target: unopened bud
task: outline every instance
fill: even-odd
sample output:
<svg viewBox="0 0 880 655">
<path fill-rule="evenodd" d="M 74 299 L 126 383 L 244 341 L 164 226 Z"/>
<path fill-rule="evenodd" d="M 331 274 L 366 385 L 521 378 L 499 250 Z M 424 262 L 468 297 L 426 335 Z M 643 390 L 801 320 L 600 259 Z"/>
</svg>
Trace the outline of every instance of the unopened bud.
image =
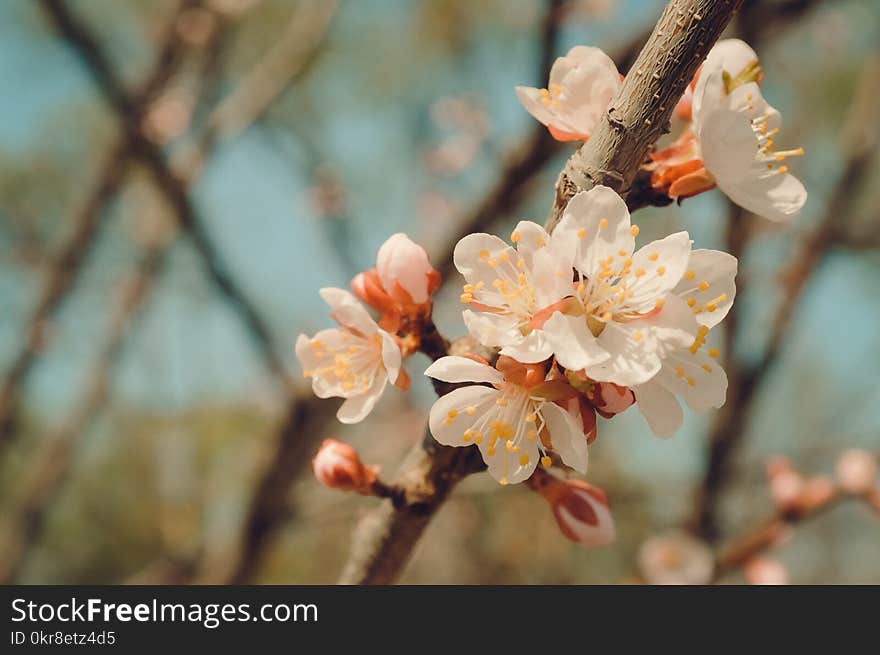
<svg viewBox="0 0 880 655">
<path fill-rule="evenodd" d="M 529 480 L 529 487 L 541 495 L 549 504 L 562 534 L 568 539 L 586 546 L 603 546 L 612 543 L 615 538 L 615 528 L 606 496 L 602 490 L 585 482 L 577 480 L 561 480 L 538 468 Z"/>
<path fill-rule="evenodd" d="M 317 480 L 326 487 L 330 488 L 369 494 L 376 479 L 376 468 L 365 466 L 361 461 L 356 451 L 349 445 L 333 439 L 325 439 L 312 463 L 314 473 Z"/>
<path fill-rule="evenodd" d="M 836 477 L 842 489 L 848 493 L 858 495 L 869 493 L 875 486 L 878 468 L 876 458 L 870 453 L 863 450 L 852 449 L 844 452 L 838 460 L 836 468 Z"/>
<path fill-rule="evenodd" d="M 794 470 L 788 470 L 776 474 L 770 480 L 770 491 L 773 501 L 777 508 L 783 511 L 792 510 L 798 506 L 805 488 L 805 482 L 802 476 Z"/>
<path fill-rule="evenodd" d="M 427 303 L 431 295 L 440 284 L 440 275 L 431 265 L 426 251 L 403 233 L 395 233 L 378 250 L 376 270 L 382 285 L 387 293 L 398 302 L 420 304 Z"/>
<path fill-rule="evenodd" d="M 662 585 L 702 585 L 710 582 L 714 571 L 714 558 L 710 549 L 701 541 L 683 532 L 676 531 L 654 536 L 642 544 L 638 556 L 638 563 L 643 576 L 649 584 Z"/>
<path fill-rule="evenodd" d="M 605 418 L 609 418 L 628 409 L 635 401 L 635 395 L 631 389 L 608 382 L 600 382 L 596 384 L 593 402 L 598 412 Z"/>
<path fill-rule="evenodd" d="M 789 582 L 789 574 L 787 568 L 778 560 L 771 558 L 758 556 L 752 558 L 744 565 L 743 572 L 747 581 L 753 585 L 787 585 Z"/>
</svg>

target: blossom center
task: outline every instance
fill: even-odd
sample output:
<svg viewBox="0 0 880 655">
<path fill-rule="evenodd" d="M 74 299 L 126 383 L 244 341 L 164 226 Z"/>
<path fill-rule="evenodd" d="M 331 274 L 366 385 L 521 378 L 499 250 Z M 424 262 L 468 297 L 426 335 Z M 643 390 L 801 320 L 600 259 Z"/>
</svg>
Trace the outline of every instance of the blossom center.
<svg viewBox="0 0 880 655">
<path fill-rule="evenodd" d="M 524 336 L 531 331 L 530 323 L 537 310 L 536 301 L 536 291 L 525 261 L 521 256 L 517 256 L 515 263 L 506 251 L 493 258 L 485 249 L 479 255 L 495 272 L 496 276 L 488 286 L 482 280 L 474 284 L 464 284 L 460 298 L 463 303 L 468 304 L 481 311 L 512 317 L 518 321 L 516 327 Z"/>
<path fill-rule="evenodd" d="M 313 340 L 309 345 L 319 363 L 315 369 L 305 371 L 304 376 L 323 378 L 339 384 L 343 391 L 348 392 L 356 389 L 362 392 L 368 391 L 375 379 L 376 373 L 382 362 L 381 356 L 382 342 L 381 337 L 378 333 L 371 338 L 358 337 L 344 332 L 340 336 L 341 343 L 338 349 L 330 349 L 319 339 Z"/>
</svg>

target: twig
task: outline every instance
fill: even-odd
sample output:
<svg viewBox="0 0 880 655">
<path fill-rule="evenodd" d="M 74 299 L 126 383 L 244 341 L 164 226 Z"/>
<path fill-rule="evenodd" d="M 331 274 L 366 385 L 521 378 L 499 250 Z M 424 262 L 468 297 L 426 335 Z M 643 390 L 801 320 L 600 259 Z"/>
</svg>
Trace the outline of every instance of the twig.
<svg viewBox="0 0 880 655">
<path fill-rule="evenodd" d="M 135 273 L 125 286 L 119 306 L 111 320 L 107 338 L 87 380 L 84 393 L 73 414 L 60 424 L 53 434 L 46 436 L 44 449 L 35 459 L 36 463 L 20 488 L 21 494 L 7 518 L 2 542 L 4 556 L 0 564 L 0 584 L 8 584 L 16 578 L 24 562 L 28 548 L 36 540 L 42 529 L 47 510 L 70 470 L 76 444 L 83 425 L 87 424 L 106 399 L 112 364 L 117 358 L 132 320 L 142 309 L 147 290 L 167 251 L 163 244 L 156 244 L 142 256 Z"/>
<path fill-rule="evenodd" d="M 316 431 L 320 417 L 327 413 L 325 406 L 312 402 L 301 403 L 296 396 L 290 400 L 287 417 L 279 431 L 279 447 L 260 486 L 250 514 L 247 533 L 252 537 L 245 541 L 244 557 L 250 562 L 255 560 L 252 555 L 261 550 L 267 536 L 272 531 L 267 527 L 279 522 L 283 512 L 277 511 L 279 506 L 287 502 L 283 487 L 287 488 L 299 469 L 301 461 L 308 461 L 309 454 L 299 452 L 304 446 L 308 451 L 308 443 L 297 437 Z M 164 165 L 159 172 L 165 181 L 163 189 L 171 189 L 175 209 L 186 211 L 185 188 L 177 189 L 180 185 L 191 184 L 200 173 L 201 166 L 193 166 L 193 162 L 203 162 L 217 141 L 216 136 L 227 140 L 248 127 L 246 122 L 237 119 L 235 125 L 216 133 L 214 138 L 200 138 L 195 150 L 175 158 L 171 165 L 181 182 L 167 179 L 171 176 Z M 232 98 L 247 99 L 248 118 L 258 119 L 285 88 L 306 70 L 305 62 L 288 61 L 281 79 L 273 79 L 273 93 L 261 93 L 259 104 L 244 95 L 232 93 Z M 84 403 L 89 409 L 79 408 L 76 417 L 70 417 L 69 440 L 72 444 L 76 434 L 85 430 L 91 416 L 99 410 L 107 395 L 88 396 Z M 155 265 L 144 279 L 146 293 L 164 261 L 166 244 L 153 253 Z M 31 508 L 30 515 L 43 515 L 51 494 L 41 493 L 25 504 Z M 322 35 L 326 30 L 329 17 L 326 5 L 321 5 L 318 12 Z M 299 51 L 304 59 L 313 60 L 318 41 L 313 39 L 311 48 Z M 290 23 L 305 26 L 316 24 L 298 13 Z M 237 115 L 236 104 L 228 99 L 222 106 L 229 116 Z M 107 376 L 112 359 L 105 359 L 95 368 Z M 102 65 L 98 67 L 111 81 L 109 86 L 114 86 L 112 70 Z M 56 489 L 64 479 L 60 470 L 50 483 Z M 39 531 L 36 521 L 32 521 L 37 528 L 28 533 L 26 541 L 34 541 Z M 242 569 L 238 575 L 249 575 L 250 569 L 245 569 L 245 563 L 240 563 L 235 570 Z M 194 560 L 186 571 L 195 572 L 197 564 Z M 215 118 L 209 120 L 209 125 L 225 124 Z M 57 461 L 70 463 L 69 453 Z M 175 567 L 177 578 L 183 576 L 180 567 Z M 261 70 L 263 65 L 261 60 L 254 70 Z M 299 33 L 288 28 L 287 35 Z M 94 42 L 87 35 L 84 43 Z M 98 55 L 96 59 L 103 61 L 103 55 Z M 137 139 L 138 144 L 143 146 L 143 140 Z M 251 74 L 245 79 L 254 79 Z"/>
<path fill-rule="evenodd" d="M 302 77 L 317 59 L 321 44 L 325 39 L 338 8 L 337 0 L 311 0 L 308 10 L 299 9 L 289 22 L 280 38 L 247 74 L 231 93 L 224 98 L 211 113 L 188 161 L 187 169 L 191 172 L 204 164 L 203 153 L 208 152 L 217 139 L 229 140 L 260 120 L 290 85 L 293 80 Z"/>
<path fill-rule="evenodd" d="M 186 182 L 174 173 L 161 148 L 144 134 L 139 121 L 132 120 L 132 104 L 109 63 L 109 59 L 84 24 L 72 15 L 61 0 L 40 0 L 45 10 L 55 24 L 59 32 L 80 55 L 88 70 L 118 115 L 132 143 L 132 154 L 146 166 L 159 190 L 163 193 L 173 210 L 179 225 L 188 235 L 199 254 L 209 278 L 220 293 L 238 314 L 267 366 L 285 390 L 287 397 L 293 397 L 295 389 L 287 373 L 283 358 L 275 344 L 269 325 L 230 273 L 228 266 L 214 245 L 205 228 L 205 224 L 188 196 Z"/>
<path fill-rule="evenodd" d="M 445 499 L 454 484 L 477 468 L 479 456 L 475 448 L 451 448 L 439 445 L 426 435 L 425 443 L 413 451 L 394 484 L 412 493 L 413 501 L 397 508 L 387 500 L 362 522 L 355 533 L 350 557 L 339 581 L 347 584 L 390 583 L 398 577 L 430 518 Z M 672 0 L 626 79 L 621 96 L 609 111 L 607 127 L 613 122 L 627 128 L 637 116 L 650 116 L 667 121 L 674 105 L 702 59 L 730 18 L 735 3 L 723 0 L 698 0 L 687 2 Z M 625 185 L 618 184 L 615 190 L 624 191 L 632 180 L 649 147 L 660 133 L 655 126 L 638 121 L 612 139 L 608 133 L 597 140 L 604 145 L 600 149 L 593 145 L 595 136 L 569 160 L 560 180 L 568 179 L 572 174 L 583 177 L 584 166 L 594 167 L 593 162 L 605 162 L 615 166 L 596 169 L 617 171 Z M 654 93 L 662 93 L 669 106 L 658 105 Z M 560 213 L 567 199 L 557 195 Z M 550 220 L 549 230 L 556 222 Z"/>
<path fill-rule="evenodd" d="M 432 259 L 436 268 L 444 278 L 455 272 L 452 260 L 453 247 L 463 235 L 486 230 L 500 218 L 513 212 L 525 199 L 532 183 L 548 162 L 563 150 L 563 144 L 553 139 L 544 126 L 536 122 L 528 136 L 507 155 L 494 186 L 469 213 L 457 221 L 454 233 L 442 246 L 435 249 Z M 556 14 L 552 9 L 547 13 L 542 30 L 542 56 L 537 79 L 544 80 L 548 77 L 553 58 L 557 33 L 555 19 Z M 646 32 L 638 35 L 616 53 L 613 58 L 620 71 L 629 69 L 650 34 Z"/>
<path fill-rule="evenodd" d="M 822 502 L 803 510 L 778 511 L 745 531 L 739 536 L 733 539 L 729 545 L 723 549 L 717 559 L 713 582 L 717 582 L 724 576 L 739 569 L 751 559 L 776 544 L 792 526 L 801 524 L 828 512 L 847 500 L 861 501 L 871 506 L 870 496 L 849 495 L 837 489 Z"/>
<path fill-rule="evenodd" d="M 875 131 L 847 138 L 848 156 L 839 180 L 829 199 L 824 216 L 817 227 L 807 236 L 785 270 L 782 299 L 774 317 L 766 350 L 758 362 L 746 371 L 735 361 L 727 374 L 732 374 L 728 401 L 719 413 L 709 436 L 710 445 L 706 471 L 696 494 L 693 513 L 689 527 L 704 539 L 712 541 L 718 537 L 717 514 L 718 499 L 729 472 L 731 459 L 746 430 L 755 394 L 778 359 L 795 311 L 804 290 L 814 272 L 835 244 L 835 237 L 846 220 L 854 193 L 870 172 L 877 136 Z M 870 97 L 880 86 L 880 66 L 868 64 L 859 97 Z M 861 111 L 853 111 L 847 125 L 877 125 Z M 732 351 L 733 343 L 728 343 L 728 357 Z M 867 111 L 875 111 L 872 104 Z"/>
<path fill-rule="evenodd" d="M 548 230 L 555 226 L 570 198 L 576 193 L 600 184 L 612 188 L 625 198 L 630 191 L 633 181 L 651 146 L 668 131 L 671 115 L 686 86 L 729 21 L 742 0 L 671 0 L 667 6 L 625 80 L 621 91 L 592 133 L 589 140 L 570 157 L 557 181 L 555 201 L 547 221 Z"/>
<path fill-rule="evenodd" d="M 29 374 L 38 353 L 39 336 L 45 324 L 58 310 L 76 283 L 83 264 L 94 241 L 102 218 L 104 208 L 120 187 L 125 176 L 129 152 L 133 144 L 130 134 L 123 134 L 111 150 L 102 167 L 95 186 L 73 220 L 73 227 L 68 238 L 61 247 L 49 271 L 35 308 L 27 324 L 21 349 L 17 353 L 0 386 L 0 452 L 14 435 L 14 418 L 19 388 Z M 124 100 L 133 118 L 139 122 L 156 90 L 164 85 L 173 74 L 184 48 L 180 39 L 176 37 L 177 16 L 193 4 L 188 0 L 180 5 L 177 13 L 166 28 L 159 54 L 150 74 L 137 92 Z M 104 77 L 106 72 L 103 59 L 93 57 L 96 40 L 87 37 L 83 42 L 84 54 L 95 66 L 96 74 Z M 108 84 L 107 91 L 114 96 L 125 96 L 123 88 Z M 62 20 L 67 17 L 66 13 L 61 15 Z"/>
</svg>

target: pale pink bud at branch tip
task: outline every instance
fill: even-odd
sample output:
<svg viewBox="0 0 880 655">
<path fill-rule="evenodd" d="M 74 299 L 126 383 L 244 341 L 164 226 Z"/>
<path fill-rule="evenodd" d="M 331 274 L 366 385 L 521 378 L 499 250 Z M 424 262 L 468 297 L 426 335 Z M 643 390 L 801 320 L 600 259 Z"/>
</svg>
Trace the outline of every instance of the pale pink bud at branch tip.
<svg viewBox="0 0 880 655">
<path fill-rule="evenodd" d="M 323 485 L 330 488 L 367 494 L 371 493 L 372 487 L 376 480 L 377 468 L 365 466 L 361 461 L 356 451 L 351 446 L 333 439 L 325 439 L 312 463 L 314 473 L 317 480 Z"/>
<path fill-rule="evenodd" d="M 746 579 L 751 585 L 785 585 L 789 584 L 789 574 L 787 568 L 778 560 L 768 557 L 758 556 L 752 558 L 744 565 L 743 572 Z"/>
<path fill-rule="evenodd" d="M 845 492 L 856 495 L 866 494 L 873 490 L 876 482 L 878 468 L 876 458 L 870 453 L 864 450 L 850 449 L 841 454 L 836 466 L 836 477 L 841 487 Z"/>
<path fill-rule="evenodd" d="M 377 255 L 376 271 L 384 289 L 397 302 L 421 304 L 426 303 L 439 285 L 440 275 L 431 265 L 426 251 L 403 233 L 395 233 L 380 248 Z"/>
<path fill-rule="evenodd" d="M 376 266 L 355 276 L 351 283 L 352 289 L 358 297 L 381 313 L 379 324 L 384 329 L 395 332 L 400 328 L 405 319 L 416 320 L 430 316 L 432 306 L 431 297 L 441 284 L 441 275 L 431 265 L 425 250 L 402 233 L 395 233 L 378 249 Z"/>
<path fill-rule="evenodd" d="M 561 480 L 538 469 L 528 481 L 529 487 L 541 495 L 549 504 L 562 534 L 572 541 L 588 546 L 606 546 L 615 540 L 615 528 L 605 493 L 599 488 L 579 480 Z"/>
</svg>

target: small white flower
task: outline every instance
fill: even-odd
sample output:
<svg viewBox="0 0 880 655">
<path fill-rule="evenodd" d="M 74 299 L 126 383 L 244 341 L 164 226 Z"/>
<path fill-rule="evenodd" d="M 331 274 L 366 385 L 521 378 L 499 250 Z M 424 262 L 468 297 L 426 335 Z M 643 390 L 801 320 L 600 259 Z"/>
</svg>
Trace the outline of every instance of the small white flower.
<svg viewBox="0 0 880 655">
<path fill-rule="evenodd" d="M 322 288 L 319 293 L 332 309 L 332 316 L 341 327 L 322 330 L 311 338 L 301 333 L 296 341 L 296 354 L 304 370 L 305 376 L 311 378 L 314 393 L 320 398 L 339 397 L 346 399 L 336 414 L 341 423 L 357 423 L 367 416 L 381 395 L 388 381 L 395 382 L 400 371 L 401 361 L 400 349 L 392 336 L 380 328 L 354 296 L 345 290 L 334 288 Z"/>
<path fill-rule="evenodd" d="M 775 150 L 775 141 L 781 125 L 781 116 L 762 96 L 758 83 L 761 71 L 757 56 L 745 43 L 737 40 L 721 41 L 713 48 L 701 70 L 694 91 L 692 114 L 693 126 L 703 163 L 721 191 L 737 204 L 752 212 L 774 221 L 787 221 L 800 211 L 806 200 L 807 194 L 803 184 L 789 172 L 784 160 L 791 156 L 803 155 L 803 149 Z"/>
<path fill-rule="evenodd" d="M 622 80 L 613 61 L 601 49 L 585 46 L 576 46 L 565 56 L 557 59 L 552 66 L 547 90 L 520 86 L 516 87 L 517 96 L 527 111 L 548 128 L 553 137 L 561 141 L 587 140 L 599 120 L 621 88 Z"/>
<path fill-rule="evenodd" d="M 431 432 L 437 441 L 448 446 L 462 446 L 477 445 L 492 477 L 502 484 L 516 484 L 530 477 L 540 459 L 545 467 L 550 465 L 549 448 L 559 454 L 565 464 L 582 473 L 586 471 L 588 458 L 586 437 L 575 419 L 566 411 L 550 400 L 552 394 L 543 395 L 544 385 L 525 386 L 506 379 L 504 373 L 491 366 L 460 356 L 448 356 L 437 360 L 424 373 L 438 380 L 453 383 L 472 382 L 476 384 L 458 388 L 438 399 L 431 408 L 429 422 Z"/>
<path fill-rule="evenodd" d="M 684 275 L 690 253 L 691 243 L 687 233 L 680 232 L 649 244 L 634 253 L 634 240 L 639 228 L 630 224 L 630 215 L 623 200 L 610 187 L 598 186 L 589 191 L 576 194 L 569 202 L 553 235 L 553 248 L 569 247 L 578 280 L 573 295 L 565 300 L 543 325 L 544 336 L 562 366 L 573 371 L 583 370 L 591 379 L 626 386 L 646 382 L 660 370 L 661 360 L 657 353 L 658 341 L 688 347 L 697 333 L 697 324 L 691 311 L 667 312 L 663 319 L 659 319 L 659 311 L 666 303 L 683 301 L 667 296 Z"/>
<path fill-rule="evenodd" d="M 737 270 L 737 259 L 726 253 L 713 250 L 694 250 L 691 254 L 687 270 L 667 300 L 675 298 L 677 302 L 667 302 L 656 319 L 662 323 L 670 322 L 675 323 L 682 319 L 672 315 L 684 311 L 694 316 L 700 325 L 696 338 L 688 348 L 682 348 L 680 342 L 671 342 L 659 337 L 656 349 L 662 363 L 658 374 L 648 381 L 633 387 L 638 407 L 654 433 L 660 437 L 671 437 L 683 423 L 683 413 L 676 396 L 680 396 L 694 412 L 703 412 L 711 407 L 720 408 L 726 400 L 727 380 L 725 372 L 715 359 L 719 353 L 715 348 L 703 350 L 708 332 L 725 317 L 733 303 L 736 289 L 734 280 Z"/>
<path fill-rule="evenodd" d="M 510 356 L 523 363 L 533 363 L 545 360 L 553 354 L 541 331 L 532 325 L 537 312 L 572 293 L 570 259 L 566 260 L 556 249 L 550 246 L 551 240 L 546 231 L 534 222 L 522 221 L 510 236 L 516 245 L 516 250 L 496 236 L 480 233 L 468 235 L 459 241 L 454 250 L 454 263 L 466 280 L 460 300 L 474 308 L 463 311 L 463 319 L 471 334 L 484 345 L 490 347 L 502 347 L 501 354 Z"/>
</svg>

